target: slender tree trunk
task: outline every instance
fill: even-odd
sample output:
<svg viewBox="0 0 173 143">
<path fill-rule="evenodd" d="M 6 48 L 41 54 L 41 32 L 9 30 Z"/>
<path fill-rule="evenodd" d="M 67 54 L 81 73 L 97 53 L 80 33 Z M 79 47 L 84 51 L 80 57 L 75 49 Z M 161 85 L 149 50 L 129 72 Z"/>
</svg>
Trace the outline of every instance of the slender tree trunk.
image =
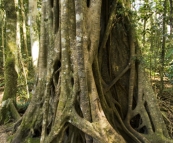
<svg viewBox="0 0 173 143">
<path fill-rule="evenodd" d="M 29 2 L 29 13 L 30 29 L 30 33 L 31 49 L 31 53 L 32 57 L 33 65 L 36 69 L 38 61 L 39 43 L 39 33 L 37 24 L 38 20 L 38 15 L 37 4 L 38 0 L 31 1 L 31 0 Z"/>
<path fill-rule="evenodd" d="M 19 1 L 17 0 L 13 0 L 15 1 L 16 13 L 17 17 L 16 30 L 16 36 L 17 52 L 17 58 L 16 56 L 17 60 L 18 66 L 21 65 L 21 66 L 22 67 L 17 69 L 19 69 L 18 74 L 22 73 L 21 72 L 21 70 L 22 68 L 22 72 L 24 79 L 25 82 L 24 82 L 26 89 L 26 95 L 27 93 L 26 97 L 29 98 L 29 91 L 27 83 L 27 69 L 25 68 L 28 68 L 24 66 L 23 58 L 22 54 L 22 50 L 21 45 L 22 47 L 21 42 L 21 38 L 20 23 L 21 25 L 20 15 L 18 7 L 19 5 Z"/>
<path fill-rule="evenodd" d="M 173 20 L 173 5 L 172 0 L 169 0 L 170 6 L 170 35 L 172 34 L 173 22 L 172 24 Z"/>
<path fill-rule="evenodd" d="M 3 16 L 1 20 L 1 36 L 2 34 L 1 40 L 1 44 L 3 56 L 3 67 L 5 67 L 5 31 L 6 27 L 5 29 L 6 25 L 6 23 L 5 14 L 6 16 L 5 11 L 3 11 Z M 3 7 L 2 4 L 1 2 L 1 6 Z M 1 14 L 2 14 L 2 13 L 1 12 Z"/>
<path fill-rule="evenodd" d="M 16 68 L 17 70 L 17 65 L 16 63 L 18 59 L 17 60 L 17 56 L 16 34 L 16 13 L 15 4 L 13 0 L 11 3 L 5 2 L 4 3 L 6 15 L 6 20 L 8 21 L 6 24 L 5 30 L 6 32 L 6 44 L 5 51 L 6 55 L 5 62 L 5 85 L 4 93 L 2 101 L 2 106 L 0 110 L 0 123 L 4 123 L 9 122 L 9 116 L 11 116 L 16 120 L 18 120 L 20 117 L 15 107 L 16 103 L 17 84 L 17 73 Z"/>
<path fill-rule="evenodd" d="M 165 36 L 166 32 L 166 19 L 167 5 L 167 0 L 165 0 L 164 3 L 163 8 L 164 6 L 163 21 L 163 25 L 162 36 L 163 36 L 162 40 L 161 55 L 160 61 L 161 65 L 160 70 L 160 83 L 161 87 L 160 91 L 162 94 L 164 87 L 164 79 L 163 81 L 164 74 L 164 70 L 165 56 L 165 50 L 166 38 L 166 34 Z"/>
<path fill-rule="evenodd" d="M 23 44 L 24 54 L 25 56 L 23 57 L 28 57 L 29 55 L 28 56 L 28 51 L 27 36 L 26 21 L 26 15 L 25 17 L 26 13 L 25 15 L 26 9 L 24 8 L 24 4 L 23 0 L 20 0 L 21 12 L 20 10 L 21 15 L 22 19 L 21 17 L 22 21 L 21 19 L 22 23 L 21 26 L 22 24 L 22 34 L 23 38 L 22 36 L 23 40 Z"/>
</svg>

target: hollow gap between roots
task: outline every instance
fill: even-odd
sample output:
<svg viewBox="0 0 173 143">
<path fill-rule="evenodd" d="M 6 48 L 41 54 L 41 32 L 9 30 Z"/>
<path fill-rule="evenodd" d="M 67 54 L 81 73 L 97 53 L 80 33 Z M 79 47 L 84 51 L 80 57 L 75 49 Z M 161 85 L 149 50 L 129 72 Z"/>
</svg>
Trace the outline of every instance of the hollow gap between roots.
<svg viewBox="0 0 173 143">
<path fill-rule="evenodd" d="M 140 114 L 135 115 L 130 121 L 130 124 L 133 128 L 137 130 L 142 123 L 142 120 Z"/>
<path fill-rule="evenodd" d="M 87 7 L 90 7 L 90 0 L 87 0 Z"/>
</svg>

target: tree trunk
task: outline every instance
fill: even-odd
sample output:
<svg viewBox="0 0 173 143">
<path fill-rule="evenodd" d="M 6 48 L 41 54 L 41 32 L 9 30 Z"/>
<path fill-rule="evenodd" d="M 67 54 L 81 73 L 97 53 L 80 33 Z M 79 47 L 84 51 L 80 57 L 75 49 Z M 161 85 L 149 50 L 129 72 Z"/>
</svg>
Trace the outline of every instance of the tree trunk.
<svg viewBox="0 0 173 143">
<path fill-rule="evenodd" d="M 38 29 L 39 29 L 37 24 L 38 20 L 38 16 L 37 5 L 38 0 L 33 0 L 35 1 L 29 1 L 29 13 L 30 29 L 30 34 L 31 50 L 32 62 L 35 69 L 36 69 L 38 61 L 39 44 L 39 34 Z"/>
<path fill-rule="evenodd" d="M 25 14 L 26 16 L 25 12 L 26 14 L 26 9 L 24 7 L 25 4 L 27 4 L 27 2 L 23 2 L 23 0 L 20 0 L 21 11 L 20 9 L 21 16 L 22 18 L 21 17 L 22 21 L 21 19 L 22 25 L 21 23 L 22 27 L 22 33 L 23 45 L 24 57 L 28 57 L 29 56 L 28 51 L 27 36 L 27 35 L 26 20 L 27 22 L 26 18 Z"/>
<path fill-rule="evenodd" d="M 163 17 L 163 21 L 162 36 L 163 36 L 162 39 L 161 53 L 160 56 L 161 54 L 160 59 L 160 65 L 161 63 L 160 70 L 160 93 L 162 93 L 164 89 L 164 79 L 163 81 L 164 75 L 165 60 L 165 53 L 166 39 L 166 35 L 165 35 L 167 31 L 166 28 L 166 20 L 167 6 L 167 0 L 165 0 L 164 3 L 163 7 L 164 7 Z"/>
<path fill-rule="evenodd" d="M 51 0 L 47 1 L 43 0 L 42 5 L 41 38 L 40 45 L 38 69 L 38 79 L 34 95 L 28 108 L 23 117 L 21 124 L 15 133 L 11 143 L 17 143 L 22 142 L 28 137 L 37 137 L 41 136 L 40 143 L 70 142 L 77 143 L 123 143 L 127 142 L 131 143 L 164 142 L 171 143 L 167 130 L 157 103 L 157 100 L 148 81 L 141 64 L 141 56 L 136 38 L 130 13 L 130 3 L 114 2 L 116 1 L 103 3 L 99 0 L 75 1 L 71 0 L 55 1 Z"/>
<path fill-rule="evenodd" d="M 2 101 L 2 106 L 0 109 L 0 124 L 9 122 L 11 118 L 12 117 L 17 120 L 21 117 L 20 116 L 17 111 L 15 107 L 16 103 L 17 84 L 17 71 L 16 73 L 17 65 L 17 47 L 15 43 L 16 41 L 16 36 L 15 31 L 16 27 L 16 13 L 14 1 L 13 1 L 10 3 L 4 2 L 5 9 L 6 13 L 6 19 L 8 22 L 6 25 L 6 44 L 5 51 L 6 55 L 5 60 L 5 84 L 4 93 Z"/>
</svg>

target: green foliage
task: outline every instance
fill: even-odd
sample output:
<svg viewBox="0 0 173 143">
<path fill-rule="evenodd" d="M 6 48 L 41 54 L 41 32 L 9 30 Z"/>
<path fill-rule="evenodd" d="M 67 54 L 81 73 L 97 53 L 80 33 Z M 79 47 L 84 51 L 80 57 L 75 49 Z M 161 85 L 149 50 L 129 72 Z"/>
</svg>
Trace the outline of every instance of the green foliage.
<svg viewBox="0 0 173 143">
<path fill-rule="evenodd" d="M 167 50 L 167 55 L 166 53 L 165 57 L 168 61 L 171 57 L 172 60 L 173 51 L 173 48 Z"/>
<path fill-rule="evenodd" d="M 162 49 L 162 40 L 164 36 L 165 38 L 165 55 L 164 59 L 165 73 L 170 74 L 168 75 L 172 76 L 172 66 L 169 64 L 172 62 L 173 54 L 173 48 L 172 35 L 170 32 L 170 6 L 168 2 L 168 0 L 166 4 L 166 17 L 162 16 L 164 15 L 164 0 L 162 1 L 155 0 L 153 1 L 148 0 L 146 1 L 140 2 L 140 3 L 137 1 L 133 2 L 136 3 L 136 9 L 137 17 L 136 15 L 137 31 L 137 35 L 141 49 L 144 60 L 143 58 L 146 68 L 148 68 L 151 72 L 155 72 L 159 74 L 161 65 L 160 61 Z M 166 33 L 163 33 L 163 21 L 165 17 L 166 19 Z"/>
<path fill-rule="evenodd" d="M 29 102 L 27 98 L 26 97 L 22 97 L 21 95 L 16 99 L 18 99 L 17 102 L 16 106 L 17 104 L 17 108 L 20 113 L 24 113 L 26 110 L 29 104 Z"/>
<path fill-rule="evenodd" d="M 5 83 L 4 81 L 0 83 L 0 87 L 2 87 L 6 84 Z"/>
</svg>

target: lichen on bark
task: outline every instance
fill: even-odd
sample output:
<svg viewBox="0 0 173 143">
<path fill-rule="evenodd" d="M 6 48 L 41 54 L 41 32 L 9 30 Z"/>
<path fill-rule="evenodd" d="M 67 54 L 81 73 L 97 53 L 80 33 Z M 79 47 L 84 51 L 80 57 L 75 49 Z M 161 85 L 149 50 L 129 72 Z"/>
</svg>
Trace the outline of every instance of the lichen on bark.
<svg viewBox="0 0 173 143">
<path fill-rule="evenodd" d="M 7 100 L 9 98 L 13 98 L 15 104 L 16 100 L 17 86 L 17 80 L 18 76 L 16 71 L 15 68 L 15 61 L 13 57 L 9 57 L 6 59 L 5 70 L 5 84 L 4 95 L 2 101 Z"/>
<path fill-rule="evenodd" d="M 17 73 L 15 69 L 15 61 L 13 56 L 9 57 L 7 57 L 5 65 L 5 73 L 4 71 L 5 77 L 5 83 L 4 94 L 2 100 L 2 106 L 0 110 L 1 117 L 0 122 L 2 123 L 10 121 L 13 117 L 18 119 L 20 117 L 18 113 L 15 108 L 16 102 L 17 85 Z"/>
</svg>

